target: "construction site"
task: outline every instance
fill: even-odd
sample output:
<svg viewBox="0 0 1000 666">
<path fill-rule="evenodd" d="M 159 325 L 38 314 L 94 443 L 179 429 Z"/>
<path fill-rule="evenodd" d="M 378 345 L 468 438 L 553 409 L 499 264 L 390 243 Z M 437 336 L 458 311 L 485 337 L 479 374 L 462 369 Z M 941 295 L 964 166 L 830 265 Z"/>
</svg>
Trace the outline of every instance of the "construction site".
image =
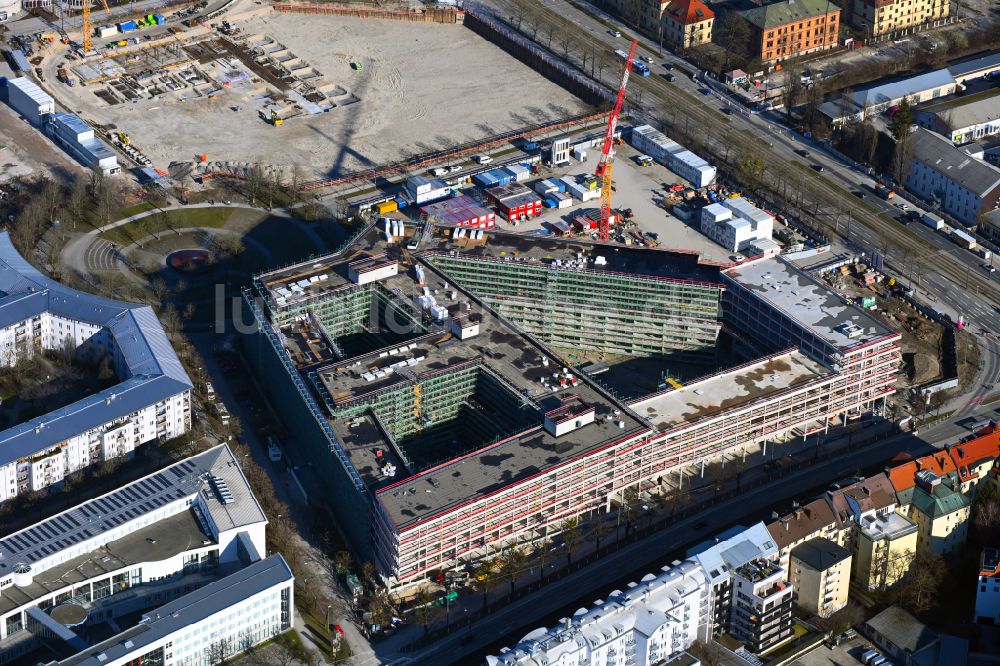
<svg viewBox="0 0 1000 666">
<path fill-rule="evenodd" d="M 294 430 L 294 440 L 328 486 L 332 506 L 359 549 L 372 557 L 393 587 L 408 587 L 437 572 L 483 556 L 510 540 L 532 542 L 557 535 L 566 519 L 611 509 L 633 491 L 645 497 L 673 492 L 701 465 L 726 455 L 756 454 L 878 413 L 894 389 L 899 357 L 899 334 L 783 259 L 763 257 L 731 268 L 704 263 L 690 253 L 492 232 L 468 236 L 444 227 L 395 224 L 370 226 L 339 254 L 259 275 L 246 295 L 247 309 L 261 326 L 247 353 Z M 617 391 L 610 387 L 618 372 L 632 373 L 631 387 Z M 822 316 L 804 321 L 799 312 L 808 300 Z"/>
<path fill-rule="evenodd" d="M 115 143 L 127 142 L 157 168 L 183 173 L 179 165 L 198 163 L 204 171 L 234 171 L 248 164 L 265 164 L 289 171 L 294 164 L 304 179 L 323 178 L 485 138 L 525 126 L 565 118 L 586 111 L 588 105 L 462 25 L 461 13 L 450 9 L 376 17 L 352 16 L 287 5 L 261 5 L 241 0 L 214 23 L 168 14 L 144 24 L 140 31 L 99 25 L 107 18 L 95 7 L 92 55 L 82 58 L 58 48 L 41 64 L 55 100 L 107 132 Z"/>
</svg>

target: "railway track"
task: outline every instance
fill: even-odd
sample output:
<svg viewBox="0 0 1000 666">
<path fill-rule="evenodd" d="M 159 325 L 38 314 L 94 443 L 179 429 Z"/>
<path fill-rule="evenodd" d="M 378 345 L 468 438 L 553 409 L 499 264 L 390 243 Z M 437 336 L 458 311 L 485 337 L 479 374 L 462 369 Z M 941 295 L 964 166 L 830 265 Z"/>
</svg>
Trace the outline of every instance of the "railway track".
<svg viewBox="0 0 1000 666">
<path fill-rule="evenodd" d="M 806 199 L 815 202 L 815 211 L 811 216 L 813 223 L 844 239 L 844 232 L 820 217 L 836 218 L 851 211 L 854 224 L 864 227 L 878 241 L 873 249 L 881 252 L 898 271 L 906 261 L 915 261 L 925 275 L 936 273 L 958 285 L 967 284 L 970 290 L 1000 305 L 1000 286 L 938 248 L 896 221 L 859 200 L 841 185 L 824 176 L 796 172 L 794 160 L 773 147 L 772 143 L 752 134 L 761 130 L 735 116 L 727 116 L 660 76 L 654 74 L 649 77 L 632 76 L 629 89 L 634 115 L 646 115 L 662 124 L 665 120 L 661 110 L 671 110 L 675 130 L 683 122 L 703 128 L 703 144 L 716 162 L 730 166 L 727 155 L 758 155 L 771 173 L 783 175 Z M 549 6 L 532 0 L 505 0 L 509 10 L 536 24 L 535 36 L 555 33 L 560 35 L 558 44 L 593 44 L 594 36 Z M 583 62 L 564 46 L 564 59 L 588 76 L 585 54 Z M 613 87 L 614 68 L 605 64 L 603 68 L 609 76 L 602 84 Z M 772 189 L 768 198 L 779 202 L 786 197 Z M 609 44 L 598 42 L 596 48 L 606 51 L 609 55 L 613 49 Z M 591 58 L 591 70 L 597 69 Z M 531 34 L 521 30 L 525 36 L 531 38 Z"/>
</svg>

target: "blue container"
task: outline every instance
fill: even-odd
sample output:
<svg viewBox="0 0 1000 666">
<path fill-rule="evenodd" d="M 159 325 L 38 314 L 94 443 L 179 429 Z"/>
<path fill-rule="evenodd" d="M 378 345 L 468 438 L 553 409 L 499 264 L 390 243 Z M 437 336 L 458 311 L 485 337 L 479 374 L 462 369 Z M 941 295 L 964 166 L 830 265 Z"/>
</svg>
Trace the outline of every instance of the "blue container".
<svg viewBox="0 0 1000 666">
<path fill-rule="evenodd" d="M 132 31 L 137 29 L 137 23 L 133 20 L 124 22 L 120 23 L 119 22 L 118 27 L 119 31 L 123 33 L 128 31 Z"/>
<path fill-rule="evenodd" d="M 488 188 L 496 185 L 497 183 L 495 178 L 491 176 L 489 172 L 478 174 L 472 177 L 473 182 L 477 185 L 484 188 Z"/>
<path fill-rule="evenodd" d="M 165 17 L 161 14 L 155 13 L 157 14 L 153 14 L 154 19 L 157 25 L 161 25 L 166 22 L 165 21 Z"/>
<path fill-rule="evenodd" d="M 551 199 L 546 199 L 543 203 L 544 206 L 548 208 L 555 208 L 557 207 L 557 203 L 555 200 Z"/>
<path fill-rule="evenodd" d="M 403 209 L 407 207 L 408 203 L 405 199 L 401 197 L 397 197 L 395 200 L 399 209 Z"/>
<path fill-rule="evenodd" d="M 516 180 L 518 174 L 506 167 L 499 170 L 504 176 L 509 176 L 511 180 Z"/>
<path fill-rule="evenodd" d="M 565 182 L 560 179 L 552 179 L 548 182 L 554 183 L 557 188 L 558 192 L 566 192 L 567 186 Z"/>
</svg>

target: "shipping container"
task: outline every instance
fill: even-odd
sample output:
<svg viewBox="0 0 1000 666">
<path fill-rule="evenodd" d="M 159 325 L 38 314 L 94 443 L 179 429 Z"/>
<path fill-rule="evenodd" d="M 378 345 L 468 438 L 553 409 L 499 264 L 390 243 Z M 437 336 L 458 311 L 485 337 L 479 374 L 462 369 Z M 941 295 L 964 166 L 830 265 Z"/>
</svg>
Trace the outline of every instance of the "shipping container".
<svg viewBox="0 0 1000 666">
<path fill-rule="evenodd" d="M 921 216 L 920 221 L 931 228 L 937 230 L 941 230 L 944 226 L 944 219 L 934 213 L 926 212 Z"/>
<path fill-rule="evenodd" d="M 480 187 L 487 188 L 498 185 L 496 180 L 489 171 L 484 173 L 476 174 L 471 178 L 474 184 Z"/>
<path fill-rule="evenodd" d="M 97 28 L 97 34 L 99 38 L 108 38 L 118 33 L 118 28 L 114 25 L 105 25 Z"/>
<path fill-rule="evenodd" d="M 132 31 L 137 29 L 137 23 L 133 20 L 129 20 L 118 24 L 118 28 L 121 32 L 125 32 Z"/>
<path fill-rule="evenodd" d="M 398 197 L 394 200 L 397 205 L 398 209 L 403 209 L 407 207 L 408 203 L 404 197 Z"/>
<path fill-rule="evenodd" d="M 55 113 L 54 99 L 43 91 L 31 80 L 26 77 L 19 77 L 8 80 L 7 85 L 8 104 L 18 113 L 23 116 L 35 126 L 41 126 L 44 117 Z"/>
<path fill-rule="evenodd" d="M 966 249 L 972 250 L 977 246 L 977 242 L 975 238 L 967 232 L 957 229 L 952 229 L 951 236 L 952 240 L 957 244 Z"/>
<path fill-rule="evenodd" d="M 398 210 L 398 203 L 394 200 L 389 200 L 376 205 L 376 209 L 379 214 L 383 215 Z"/>
<path fill-rule="evenodd" d="M 15 49 L 7 52 L 9 63 L 13 69 L 26 73 L 31 71 L 31 66 L 22 50 L 18 49 Z"/>
<path fill-rule="evenodd" d="M 165 19 L 164 15 L 157 13 L 152 15 L 157 25 L 161 25 L 165 23 Z"/>
</svg>

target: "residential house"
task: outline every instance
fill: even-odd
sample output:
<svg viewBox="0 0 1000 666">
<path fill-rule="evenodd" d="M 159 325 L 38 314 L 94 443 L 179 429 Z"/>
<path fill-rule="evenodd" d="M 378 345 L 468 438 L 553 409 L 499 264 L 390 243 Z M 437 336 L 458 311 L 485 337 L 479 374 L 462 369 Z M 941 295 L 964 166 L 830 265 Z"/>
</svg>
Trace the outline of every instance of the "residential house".
<svg viewBox="0 0 1000 666">
<path fill-rule="evenodd" d="M 907 516 L 918 526 L 918 551 L 925 549 L 942 556 L 952 554 L 961 548 L 965 542 L 970 511 L 970 502 L 962 493 L 952 487 L 954 481 L 943 479 L 928 470 L 922 470 L 916 473 L 916 484 Z"/>
<path fill-rule="evenodd" d="M 827 493 L 836 518 L 844 531 L 842 544 L 852 551 L 856 540 L 857 529 L 864 524 L 865 519 L 887 516 L 895 511 L 897 504 L 896 494 L 888 478 L 881 473 Z"/>
<path fill-rule="evenodd" d="M 817 537 L 796 546 L 791 552 L 789 572 L 789 579 L 797 594 L 797 605 L 804 610 L 820 617 L 827 618 L 847 605 L 851 571 L 852 553 L 833 541 L 821 537 Z"/>
<path fill-rule="evenodd" d="M 751 42 L 763 63 L 772 63 L 831 48 L 837 45 L 839 32 L 840 8 L 835 4 L 826 0 L 781 0 L 741 12 L 751 29 Z"/>
<path fill-rule="evenodd" d="M 902 515 L 894 512 L 890 512 L 886 514 L 865 516 L 857 527 L 854 542 L 852 569 L 852 578 L 862 589 L 871 590 L 885 589 L 897 583 L 907 572 L 917 549 L 918 526 Z"/>
<path fill-rule="evenodd" d="M 905 184 L 906 188 L 925 200 L 938 200 L 946 211 L 963 223 L 971 225 L 977 223 L 980 216 L 997 208 L 1000 198 L 1000 168 L 969 156 L 950 141 L 924 128 L 917 128 L 912 137 L 912 158 Z"/>
<path fill-rule="evenodd" d="M 685 49 L 711 42 L 715 17 L 714 12 L 700 0 L 672 0 L 667 3 L 661 4 L 662 32 L 665 41 L 678 48 Z"/>
<path fill-rule="evenodd" d="M 949 447 L 948 451 L 955 465 L 957 477 L 960 483 L 960 489 L 962 493 L 974 497 L 979 484 L 990 476 L 990 472 L 996 469 L 995 463 L 1000 454 L 1000 431 L 994 431 L 967 442 Z"/>
<path fill-rule="evenodd" d="M 1000 548 L 985 548 L 981 555 L 981 560 L 976 597 L 974 620 L 977 624 L 985 624 L 996 625 L 1000 624 Z"/>
<path fill-rule="evenodd" d="M 767 527 L 768 531 L 778 547 L 778 561 L 785 570 L 791 571 L 790 556 L 793 549 L 798 545 L 817 538 L 822 538 L 842 546 L 844 541 L 843 531 L 828 499 L 824 497 L 800 507 L 796 506 L 789 514 L 774 519 Z"/>
<path fill-rule="evenodd" d="M 900 607 L 892 605 L 862 625 L 862 633 L 866 636 L 892 661 L 900 666 L 910 666 L 915 663 L 914 659 L 922 656 L 929 657 L 936 655 L 941 640 L 937 634 Z M 919 659 L 920 665 L 928 662 L 924 659 Z M 937 660 L 931 659 L 931 665 Z"/>
<path fill-rule="evenodd" d="M 852 21 L 857 28 L 864 30 L 869 36 L 877 36 L 923 25 L 929 22 L 949 17 L 950 4 L 948 0 L 854 0 Z"/>
</svg>

